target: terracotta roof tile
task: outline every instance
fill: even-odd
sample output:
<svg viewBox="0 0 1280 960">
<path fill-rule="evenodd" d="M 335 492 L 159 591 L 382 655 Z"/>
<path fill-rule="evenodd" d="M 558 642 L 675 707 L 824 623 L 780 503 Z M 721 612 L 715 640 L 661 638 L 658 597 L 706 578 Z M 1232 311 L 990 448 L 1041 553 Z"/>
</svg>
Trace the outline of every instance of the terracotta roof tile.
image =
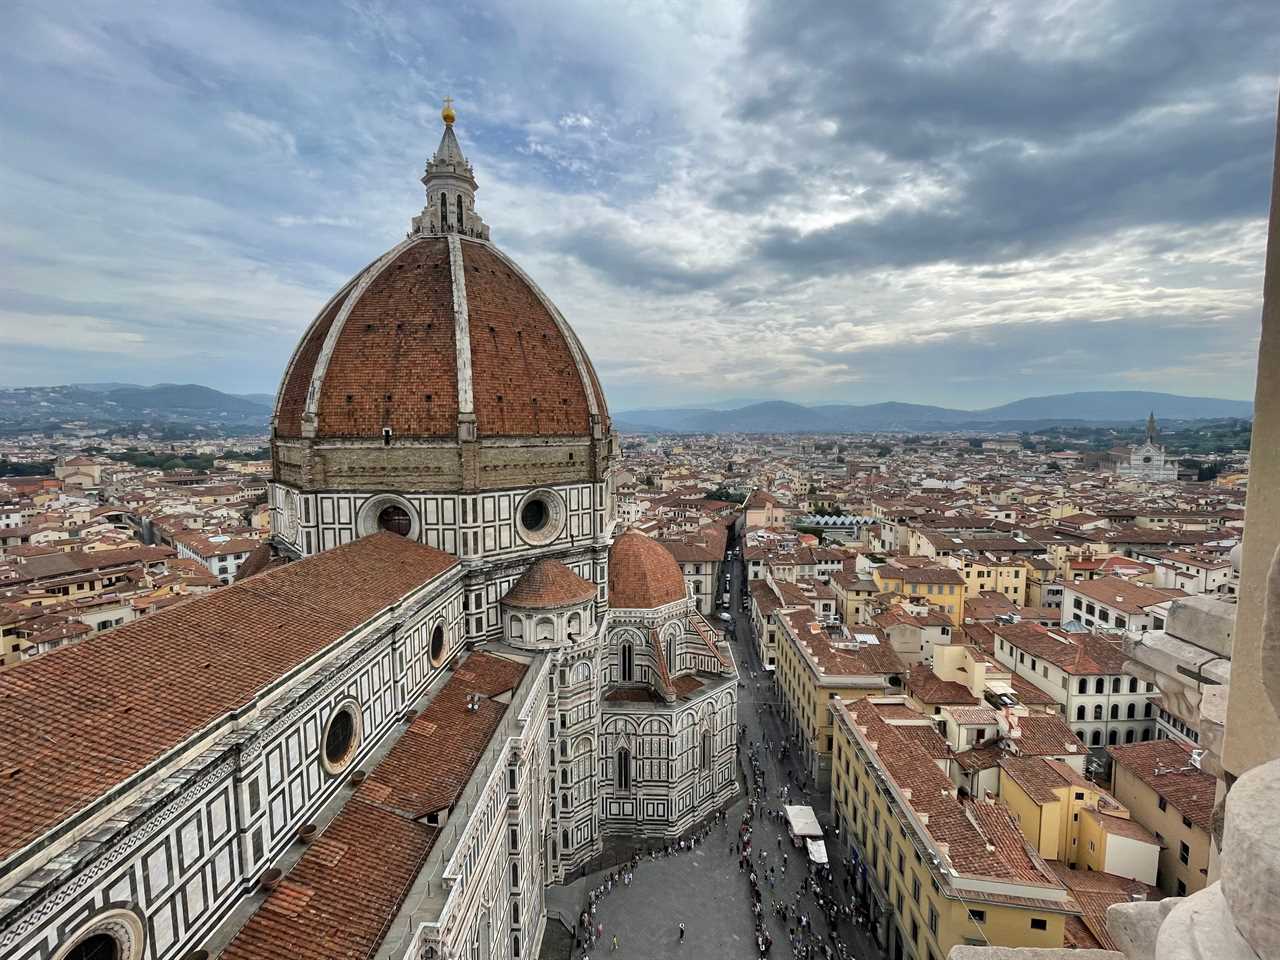
<svg viewBox="0 0 1280 960">
<path fill-rule="evenodd" d="M 454 557 L 389 533 L 379 533 L 190 600 L 0 672 L 0 753 L 18 772 L 0 782 L 0 807 L 9 812 L 0 822 L 0 858 L 27 845 L 194 734 L 246 704 L 277 679 L 367 621 L 373 615 L 459 562 Z M 38 739 L 26 735 L 33 726 L 43 731 Z"/>
<path fill-rule="evenodd" d="M 571 606 L 593 599 L 596 595 L 596 586 L 580 577 L 556 559 L 544 558 L 537 561 L 526 570 L 502 599 L 504 604 L 529 609 L 542 609 Z"/>
<path fill-rule="evenodd" d="M 1215 777 L 1191 765 L 1191 749 L 1175 741 L 1166 739 L 1143 742 L 1108 748 L 1108 752 L 1120 766 L 1138 778 L 1202 830 L 1210 831 L 1211 827 L 1216 785 Z"/>
<path fill-rule="evenodd" d="M 375 953 L 440 834 L 437 829 L 419 822 L 424 815 L 452 805 L 474 773 L 508 706 L 491 698 L 517 687 L 528 666 L 483 652 L 469 656 L 405 732 L 319 837 L 314 840 L 277 889 L 270 893 L 221 955 L 226 960 L 321 960 L 367 958 Z M 482 696 L 477 710 L 467 709 L 468 697 L 475 692 Z"/>
<path fill-rule="evenodd" d="M 609 552 L 609 599 L 611 608 L 630 609 L 652 609 L 687 598 L 687 589 L 680 567 L 670 553 L 660 544 L 637 531 L 627 531 L 616 539 Z"/>
</svg>

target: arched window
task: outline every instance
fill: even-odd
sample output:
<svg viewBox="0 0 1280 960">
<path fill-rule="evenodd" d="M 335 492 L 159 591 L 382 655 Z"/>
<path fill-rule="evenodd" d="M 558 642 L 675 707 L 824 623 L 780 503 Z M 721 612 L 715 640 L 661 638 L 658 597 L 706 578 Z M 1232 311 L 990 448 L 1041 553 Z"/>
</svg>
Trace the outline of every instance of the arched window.
<svg viewBox="0 0 1280 960">
<path fill-rule="evenodd" d="M 1077 706 L 1076 717 L 1077 720 L 1086 720 L 1086 707 L 1082 704 Z"/>
<path fill-rule="evenodd" d="M 590 681 L 591 673 L 590 665 L 585 660 L 576 664 L 573 670 L 573 682 Z"/>
<path fill-rule="evenodd" d="M 1112 692 L 1116 693 L 1120 692 L 1121 688 L 1121 678 L 1119 676 L 1112 678 Z"/>
<path fill-rule="evenodd" d="M 1088 691 L 1088 682 L 1087 678 L 1080 678 L 1078 685 L 1078 692 L 1081 694 L 1086 694 Z"/>
<path fill-rule="evenodd" d="M 1141 740 L 1145 742 L 1151 739 L 1151 732 L 1150 728 L 1144 728 L 1141 736 Z"/>
<path fill-rule="evenodd" d="M 509 621 L 509 639 L 523 639 L 523 620 L 518 616 L 513 615 Z"/>
<path fill-rule="evenodd" d="M 1101 732 L 1097 730 L 1094 730 L 1091 735 L 1090 742 L 1092 746 L 1097 746 L 1101 744 Z"/>
<path fill-rule="evenodd" d="M 1081 730 L 1076 730 L 1075 735 L 1080 739 L 1082 743 L 1086 741 L 1085 731 Z"/>
<path fill-rule="evenodd" d="M 519 889 L 519 882 L 520 878 L 518 861 L 513 860 L 510 864 L 510 872 L 511 888 L 515 890 Z"/>
<path fill-rule="evenodd" d="M 1138 681 L 1136 677 L 1131 677 L 1129 684 L 1129 692 L 1133 693 L 1137 692 L 1138 686 Z"/>
<path fill-rule="evenodd" d="M 632 644 L 628 641 L 621 643 L 619 650 L 619 673 L 621 682 L 631 682 L 633 679 L 633 660 L 634 656 Z"/>
<path fill-rule="evenodd" d="M 561 793 L 561 810 L 562 814 L 567 815 L 572 811 L 569 794 L 565 793 Z"/>
<path fill-rule="evenodd" d="M 567 759 L 569 754 L 568 749 L 568 740 L 562 738 L 559 742 L 559 757 Z"/>
<path fill-rule="evenodd" d="M 1127 719 L 1134 719 L 1136 715 L 1136 704 L 1132 702 L 1128 704 L 1126 713 Z"/>
<path fill-rule="evenodd" d="M 1153 706 L 1151 702 L 1147 702 L 1144 706 L 1143 714 L 1144 718 L 1151 718 L 1153 711 Z"/>
<path fill-rule="evenodd" d="M 701 740 L 700 766 L 703 771 L 710 770 L 712 750 L 712 739 L 710 731 L 704 731 Z"/>
<path fill-rule="evenodd" d="M 616 775 L 615 780 L 618 790 L 630 791 L 632 775 L 630 751 L 624 747 L 618 750 L 616 756 Z"/>
<path fill-rule="evenodd" d="M 549 618 L 545 617 L 538 620 L 536 627 L 535 639 L 538 641 L 550 641 L 554 639 L 554 621 Z"/>
<path fill-rule="evenodd" d="M 1134 730 L 1131 728 L 1126 731 L 1125 736 L 1125 743 L 1129 744 L 1134 742 Z"/>
<path fill-rule="evenodd" d="M 1100 677 L 1095 680 L 1095 693 L 1100 694 L 1105 693 L 1105 682 L 1103 678 Z"/>
<path fill-rule="evenodd" d="M 440 226 L 442 231 L 448 230 L 448 207 L 446 194 L 442 193 L 440 196 L 440 215 L 441 221 Z"/>
<path fill-rule="evenodd" d="M 1093 712 L 1093 720 L 1103 720 L 1103 706 L 1100 704 L 1095 704 Z"/>
<path fill-rule="evenodd" d="M 1110 720 L 1117 720 L 1119 717 L 1119 704 L 1112 704 L 1110 710 Z"/>
<path fill-rule="evenodd" d="M 457 214 L 456 221 L 457 227 L 461 230 L 464 222 L 463 211 L 463 199 L 460 193 L 456 198 L 456 208 Z"/>
<path fill-rule="evenodd" d="M 1109 731 L 1108 738 L 1108 745 L 1115 745 L 1118 741 L 1118 732 L 1115 728 Z"/>
<path fill-rule="evenodd" d="M 570 835 L 567 829 L 562 831 L 561 838 L 561 848 L 566 851 L 571 850 Z"/>
</svg>

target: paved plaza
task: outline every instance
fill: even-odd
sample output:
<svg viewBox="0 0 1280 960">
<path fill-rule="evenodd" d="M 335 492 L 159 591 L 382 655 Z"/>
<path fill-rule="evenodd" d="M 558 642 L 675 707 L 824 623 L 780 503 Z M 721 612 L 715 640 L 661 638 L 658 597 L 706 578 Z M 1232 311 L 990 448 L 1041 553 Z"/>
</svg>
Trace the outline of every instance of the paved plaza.
<svg viewBox="0 0 1280 960">
<path fill-rule="evenodd" d="M 726 824 L 713 826 L 707 839 L 689 851 L 641 861 L 629 886 L 617 884 L 597 904 L 595 922 L 603 927 L 603 938 L 584 953 L 576 950 L 572 956 L 643 960 L 684 957 L 700 960 L 750 960 L 758 957 L 749 884 L 733 847 L 751 788 L 747 792 L 730 806 Z M 734 564 L 732 599 L 735 621 L 734 654 L 745 685 L 739 692 L 739 722 L 747 726 L 742 754 L 745 762 L 750 743 L 768 738 L 775 748 L 758 753 L 764 768 L 770 808 L 779 807 L 778 786 L 788 782 L 777 747 L 784 733 L 776 715 L 776 693 L 762 671 L 751 640 L 749 619 L 740 613 L 740 599 L 745 587 L 741 562 Z M 788 926 L 772 914 L 774 899 L 794 903 L 809 866 L 804 850 L 791 847 L 784 824 L 759 815 L 752 823 L 752 850 L 762 892 L 764 911 L 774 941 L 769 960 L 792 960 Z M 862 960 L 879 960 L 881 955 L 863 932 L 842 921 L 837 932 L 854 956 Z M 807 914 L 819 941 L 828 942 L 826 921 L 811 892 L 801 896 L 800 909 Z M 823 814 L 827 797 L 805 796 L 793 784 L 790 803 L 812 804 Z M 787 867 L 771 889 L 762 874 L 767 865 L 779 868 L 784 853 Z M 589 886 L 600 885 L 607 874 L 598 874 L 588 879 Z M 678 925 L 685 923 L 685 942 L 680 943 Z M 612 937 L 619 938 L 616 952 L 612 946 Z"/>
</svg>

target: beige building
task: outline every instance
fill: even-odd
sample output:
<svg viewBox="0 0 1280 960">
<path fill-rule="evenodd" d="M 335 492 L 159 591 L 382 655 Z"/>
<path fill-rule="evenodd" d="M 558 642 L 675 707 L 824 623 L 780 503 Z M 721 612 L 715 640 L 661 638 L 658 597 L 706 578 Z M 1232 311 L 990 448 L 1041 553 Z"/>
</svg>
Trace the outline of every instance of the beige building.
<svg viewBox="0 0 1280 960">
<path fill-rule="evenodd" d="M 1079 906 L 1061 881 L 1023 837 L 1005 805 L 963 795 L 940 768 L 929 743 L 937 735 L 928 719 L 912 710 L 901 697 L 875 697 L 849 702 L 834 699 L 828 706 L 835 722 L 831 799 L 842 854 L 857 864 L 855 894 L 868 902 L 878 943 L 893 957 L 940 960 L 959 944 L 1042 947 L 1062 947 L 1066 921 L 1080 913 Z"/>
<path fill-rule="evenodd" d="M 1101 788 L 1064 762 L 1046 758 L 1005 756 L 999 762 L 999 796 L 1013 814 L 1024 836 L 1046 860 L 1064 861 L 1070 868 L 1100 872 L 1155 885 L 1161 844 L 1149 830 L 1130 818 L 1130 812 Z"/>
<path fill-rule="evenodd" d="M 1199 768 L 1197 755 L 1187 746 L 1172 740 L 1156 740 L 1110 749 L 1113 760 L 1113 792 L 1117 800 L 1130 809 L 1133 819 L 1152 832 L 1162 847 L 1156 883 L 1167 896 L 1183 896 L 1201 889 L 1208 883 L 1209 852 L 1216 779 Z"/>
<path fill-rule="evenodd" d="M 823 625 L 808 607 L 779 614 L 780 633 L 777 646 L 777 670 L 774 678 L 779 688 L 784 725 L 800 739 L 800 760 L 812 781 L 821 789 L 827 786 L 830 776 L 832 741 L 830 702 L 837 698 L 848 700 L 900 691 L 908 668 L 874 628 L 853 629 L 840 625 Z"/>
</svg>

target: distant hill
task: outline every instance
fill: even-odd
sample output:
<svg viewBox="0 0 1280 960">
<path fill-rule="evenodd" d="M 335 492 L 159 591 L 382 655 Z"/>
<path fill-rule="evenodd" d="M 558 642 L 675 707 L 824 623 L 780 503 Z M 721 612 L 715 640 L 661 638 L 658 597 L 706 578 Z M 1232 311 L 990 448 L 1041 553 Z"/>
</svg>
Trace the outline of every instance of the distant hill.
<svg viewBox="0 0 1280 960">
<path fill-rule="evenodd" d="M 0 389 L 0 431 L 7 433 L 44 430 L 66 423 L 86 424 L 93 428 L 129 427 L 135 429 L 176 427 L 190 430 L 256 433 L 267 430 L 271 414 L 271 400 L 264 397 L 231 395 L 197 384 L 164 384 L 146 386 L 98 383 L 55 386 Z"/>
<path fill-rule="evenodd" d="M 614 414 L 620 430 L 638 432 L 741 433 L 920 431 L 971 429 L 1031 430 L 1057 424 L 1123 424 L 1145 419 L 1153 411 L 1159 420 L 1187 420 L 1253 417 L 1251 402 L 1140 391 L 1093 391 L 1029 398 L 982 410 L 964 410 L 892 401 L 866 405 L 828 404 L 809 406 L 783 401 L 760 402 L 725 411 L 708 407 L 628 410 Z"/>
<path fill-rule="evenodd" d="M 150 387 L 115 389 L 106 393 L 103 398 L 104 403 L 114 404 L 123 409 L 141 412 L 164 411 L 191 413 L 207 413 L 254 416 L 270 415 L 269 405 L 253 400 L 220 392 L 208 387 L 192 384 L 164 384 Z"/>
</svg>

